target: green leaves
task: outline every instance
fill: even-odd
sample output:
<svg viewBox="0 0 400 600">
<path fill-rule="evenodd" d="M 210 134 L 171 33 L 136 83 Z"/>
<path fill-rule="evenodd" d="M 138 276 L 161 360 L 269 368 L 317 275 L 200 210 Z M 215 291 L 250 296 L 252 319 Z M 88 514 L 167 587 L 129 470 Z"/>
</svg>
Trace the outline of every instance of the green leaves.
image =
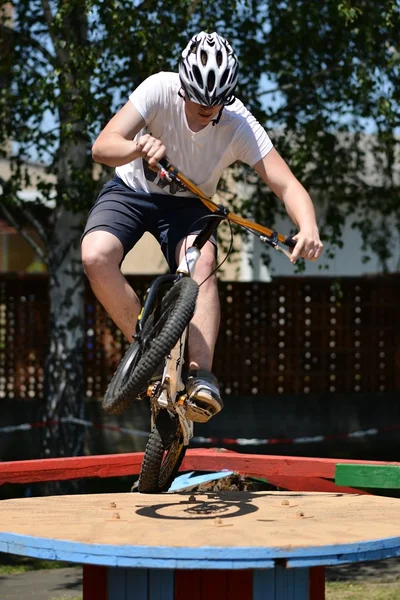
<svg viewBox="0 0 400 600">
<path fill-rule="evenodd" d="M 160 70 L 176 70 L 179 53 L 191 35 L 200 29 L 217 30 L 230 40 L 239 56 L 241 72 L 238 95 L 268 129 L 278 149 L 323 209 L 325 227 L 329 241 L 340 243 L 341 231 L 350 209 L 362 215 L 358 222 L 368 244 L 367 216 L 378 210 L 398 228 L 400 220 L 396 214 L 399 182 L 395 167 L 398 149 L 400 60 L 398 37 L 400 28 L 399 5 L 395 0 L 327 0 L 321 3 L 302 0 L 224 0 L 164 0 L 58 0 L 48 4 L 37 0 L 20 0 L 14 3 L 13 28 L 5 9 L 7 2 L 0 0 L 0 41 L 11 59 L 1 62 L 0 70 L 0 130 L 0 148 L 12 137 L 18 150 L 17 163 L 25 157 L 47 161 L 49 174 L 60 180 L 59 203 L 84 211 L 93 204 L 100 184 L 93 177 L 91 144 L 110 117 L 126 100 L 134 87 L 151 74 Z M 279 203 L 271 202 L 272 195 L 259 181 L 249 202 L 270 227 Z"/>
<path fill-rule="evenodd" d="M 346 26 L 352 23 L 357 19 L 358 15 L 362 14 L 362 10 L 356 6 L 352 6 L 351 3 L 346 1 L 339 4 L 338 7 L 338 11 L 345 19 Z"/>
</svg>

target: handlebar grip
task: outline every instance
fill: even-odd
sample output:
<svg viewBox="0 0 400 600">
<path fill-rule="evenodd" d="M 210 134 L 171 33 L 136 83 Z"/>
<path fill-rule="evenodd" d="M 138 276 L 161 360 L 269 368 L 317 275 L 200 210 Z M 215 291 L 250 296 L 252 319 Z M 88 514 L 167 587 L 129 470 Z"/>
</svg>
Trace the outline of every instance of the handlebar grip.
<svg viewBox="0 0 400 600">
<path fill-rule="evenodd" d="M 296 245 L 296 240 L 294 240 L 292 236 L 287 236 L 283 242 L 283 244 L 293 249 Z"/>
</svg>

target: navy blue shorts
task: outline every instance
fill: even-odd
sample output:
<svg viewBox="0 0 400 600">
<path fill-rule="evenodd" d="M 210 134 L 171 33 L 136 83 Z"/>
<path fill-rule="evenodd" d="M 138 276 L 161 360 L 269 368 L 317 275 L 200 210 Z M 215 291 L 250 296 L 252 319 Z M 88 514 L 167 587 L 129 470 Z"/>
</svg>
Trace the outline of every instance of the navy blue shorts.
<svg viewBox="0 0 400 600">
<path fill-rule="evenodd" d="M 115 235 L 122 243 L 124 250 L 124 257 L 140 239 L 145 232 L 149 232 L 158 240 L 171 272 L 175 272 L 177 268 L 175 253 L 178 243 L 188 235 L 198 233 L 206 221 L 203 217 L 212 213 L 197 198 L 179 197 L 163 194 L 151 194 L 144 192 L 136 192 L 126 185 L 116 174 L 113 179 L 105 184 L 89 214 L 82 238 L 88 233 L 96 230 L 107 231 Z M 214 236 L 209 239 L 216 247 L 216 240 Z"/>
</svg>

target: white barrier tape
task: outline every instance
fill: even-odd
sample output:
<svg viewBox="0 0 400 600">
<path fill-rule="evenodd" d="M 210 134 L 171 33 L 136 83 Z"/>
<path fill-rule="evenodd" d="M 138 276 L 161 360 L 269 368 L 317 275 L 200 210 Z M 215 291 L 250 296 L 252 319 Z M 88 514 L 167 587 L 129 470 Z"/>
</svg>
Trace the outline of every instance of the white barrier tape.
<svg viewBox="0 0 400 600">
<path fill-rule="evenodd" d="M 372 428 L 362 431 L 358 431 L 341 434 L 309 436 L 308 437 L 286 438 L 227 438 L 205 437 L 197 436 L 192 438 L 192 442 L 200 444 L 221 444 L 247 446 L 254 446 L 284 444 L 296 444 L 319 443 L 330 440 L 359 438 L 369 436 L 373 436 L 385 432 L 400 430 L 400 425 L 394 425 L 382 428 Z M 144 437 L 148 437 L 150 432 L 113 425 L 99 424 L 86 420 L 73 417 L 65 417 L 56 420 L 33 423 L 27 423 L 11 426 L 0 427 L 0 433 L 11 433 L 17 431 L 25 431 L 35 429 L 41 427 L 47 427 L 61 423 L 69 423 L 79 425 L 86 427 L 102 429 L 132 435 Z"/>
</svg>

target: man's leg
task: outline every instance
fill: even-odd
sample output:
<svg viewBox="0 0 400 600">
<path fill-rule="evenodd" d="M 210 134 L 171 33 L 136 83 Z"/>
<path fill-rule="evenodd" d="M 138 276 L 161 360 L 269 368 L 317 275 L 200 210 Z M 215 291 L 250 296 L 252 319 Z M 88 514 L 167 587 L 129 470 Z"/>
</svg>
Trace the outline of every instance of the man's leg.
<svg viewBox="0 0 400 600">
<path fill-rule="evenodd" d="M 92 289 L 99 301 L 130 343 L 132 342 L 137 320 L 140 310 L 140 302 L 137 296 L 120 271 L 120 265 L 124 252 L 122 244 L 117 237 L 106 231 L 96 230 L 86 234 L 82 242 L 81 251 L 84 268 Z"/>
<path fill-rule="evenodd" d="M 217 285 L 217 280 L 215 274 L 207 279 L 215 267 L 215 247 L 211 242 L 207 242 L 201 252 L 201 255 L 196 265 L 194 279 L 198 284 L 202 284 L 199 288 L 195 314 L 190 324 L 189 331 L 189 353 L 190 369 L 202 369 L 211 370 L 212 366 L 215 345 L 217 338 L 220 320 L 220 306 Z M 179 264 L 184 255 L 184 249 L 190 246 L 195 236 L 188 236 L 186 244 L 182 241 L 178 246 L 177 264 Z"/>
<path fill-rule="evenodd" d="M 200 422 L 205 422 L 214 414 L 220 411 L 223 405 L 220 397 L 217 379 L 211 373 L 214 351 L 217 338 L 220 320 L 220 307 L 217 284 L 215 273 L 207 279 L 214 269 L 216 250 L 214 244 L 208 241 L 201 251 L 201 255 L 196 265 L 194 276 L 195 281 L 200 284 L 195 313 L 189 327 L 188 349 L 189 369 L 190 375 L 188 383 L 189 398 L 196 403 L 198 410 L 188 413 L 188 417 Z M 187 241 L 179 244 L 177 250 L 177 260 L 178 264 L 184 255 L 185 247 L 189 247 L 195 236 L 188 236 Z"/>
</svg>

